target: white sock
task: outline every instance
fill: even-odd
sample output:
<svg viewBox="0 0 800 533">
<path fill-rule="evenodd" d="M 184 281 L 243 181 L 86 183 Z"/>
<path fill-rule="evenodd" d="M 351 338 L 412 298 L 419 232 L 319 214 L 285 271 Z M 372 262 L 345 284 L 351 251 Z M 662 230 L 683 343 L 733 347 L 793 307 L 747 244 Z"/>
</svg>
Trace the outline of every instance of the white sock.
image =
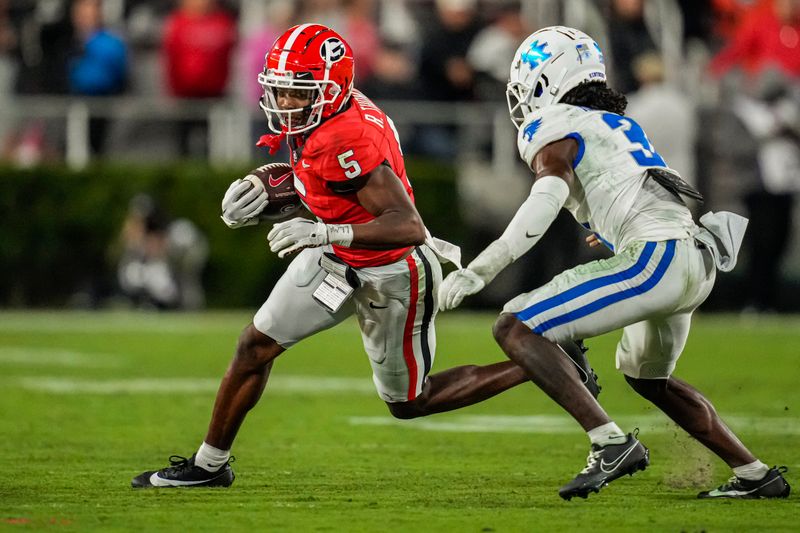
<svg viewBox="0 0 800 533">
<path fill-rule="evenodd" d="M 733 468 L 734 475 L 738 478 L 748 480 L 762 480 L 769 470 L 768 466 L 759 460 L 752 462 L 752 463 Z"/>
<path fill-rule="evenodd" d="M 195 459 L 195 465 L 200 467 L 210 472 L 216 472 L 230 459 L 230 451 L 218 449 L 203 442 L 196 454 Z"/>
<path fill-rule="evenodd" d="M 627 436 L 613 421 L 597 427 L 588 431 L 587 434 L 592 444 L 596 444 L 599 446 L 605 446 L 611 444 L 619 444 L 624 443 L 627 437 Z"/>
</svg>

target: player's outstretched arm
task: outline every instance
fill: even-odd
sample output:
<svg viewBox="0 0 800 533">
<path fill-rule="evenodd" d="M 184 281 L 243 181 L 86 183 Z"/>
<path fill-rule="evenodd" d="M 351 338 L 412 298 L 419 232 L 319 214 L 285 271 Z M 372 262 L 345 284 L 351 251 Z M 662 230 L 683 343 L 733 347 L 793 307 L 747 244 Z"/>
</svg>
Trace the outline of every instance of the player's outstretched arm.
<svg viewBox="0 0 800 533">
<path fill-rule="evenodd" d="M 442 311 L 459 306 L 464 297 L 477 293 L 508 265 L 524 254 L 538 242 L 556 217 L 569 195 L 569 189 L 574 177 L 572 165 L 577 152 L 577 142 L 572 139 L 564 139 L 547 145 L 536 155 L 531 163 L 531 167 L 536 176 L 529 196 L 520 207 L 502 235 L 478 255 L 466 268 L 453 272 L 446 277 L 439 289 L 439 300 Z"/>
</svg>

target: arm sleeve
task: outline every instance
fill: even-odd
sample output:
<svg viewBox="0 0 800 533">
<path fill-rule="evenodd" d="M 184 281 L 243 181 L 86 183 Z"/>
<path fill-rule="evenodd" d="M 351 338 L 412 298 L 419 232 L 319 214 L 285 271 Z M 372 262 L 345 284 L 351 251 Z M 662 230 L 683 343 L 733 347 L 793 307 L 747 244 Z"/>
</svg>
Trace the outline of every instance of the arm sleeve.
<svg viewBox="0 0 800 533">
<path fill-rule="evenodd" d="M 569 195 L 569 187 L 562 178 L 554 176 L 545 176 L 536 180 L 529 196 L 519 208 L 501 237 L 492 243 L 467 267 L 478 275 L 487 284 L 504 268 L 524 254 L 538 242 L 556 217 Z"/>
</svg>

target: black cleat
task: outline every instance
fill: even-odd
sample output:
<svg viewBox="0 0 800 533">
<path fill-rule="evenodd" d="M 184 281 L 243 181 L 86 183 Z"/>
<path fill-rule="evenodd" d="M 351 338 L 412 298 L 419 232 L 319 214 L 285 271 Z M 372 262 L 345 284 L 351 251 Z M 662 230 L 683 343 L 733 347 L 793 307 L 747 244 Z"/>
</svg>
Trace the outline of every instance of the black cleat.
<svg viewBox="0 0 800 533">
<path fill-rule="evenodd" d="M 230 466 L 234 459 L 232 456 L 217 472 L 210 472 L 194 464 L 195 455 L 188 459 L 181 456 L 174 455 L 169 458 L 171 466 L 157 471 L 147 471 L 135 477 L 131 482 L 132 488 L 164 488 L 187 487 L 228 487 L 233 483 L 235 476 Z"/>
<path fill-rule="evenodd" d="M 748 499 L 773 498 L 788 498 L 791 488 L 782 475 L 788 469 L 784 466 L 771 468 L 761 480 L 748 480 L 735 477 L 730 478 L 728 482 L 713 490 L 700 492 L 697 497 L 701 499 L 727 498 Z"/>
<path fill-rule="evenodd" d="M 594 397 L 597 398 L 602 388 L 597 382 L 598 378 L 596 374 L 590 365 L 588 359 L 585 354 L 588 350 L 581 339 L 573 341 L 567 341 L 559 345 L 574 364 L 578 373 L 578 377 Z"/>
<path fill-rule="evenodd" d="M 601 447 L 593 444 L 587 460 L 587 465 L 575 478 L 560 489 L 558 494 L 564 499 L 569 500 L 575 496 L 587 498 L 590 492 L 597 492 L 612 481 L 626 474 L 631 475 L 640 470 L 644 470 L 649 464 L 649 450 L 637 440 L 634 434 L 628 434 L 625 442 L 620 444 L 611 444 Z"/>
</svg>

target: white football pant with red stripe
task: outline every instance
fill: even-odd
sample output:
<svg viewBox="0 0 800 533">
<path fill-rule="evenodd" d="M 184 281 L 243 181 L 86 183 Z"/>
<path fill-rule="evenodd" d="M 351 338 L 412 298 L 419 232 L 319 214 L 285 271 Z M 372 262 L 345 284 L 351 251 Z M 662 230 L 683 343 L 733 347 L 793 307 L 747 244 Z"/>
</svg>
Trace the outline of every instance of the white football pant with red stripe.
<svg viewBox="0 0 800 533">
<path fill-rule="evenodd" d="M 254 326 L 286 349 L 303 339 L 337 324 L 355 313 L 361 330 L 363 342 L 373 370 L 373 379 L 380 397 L 386 402 L 403 402 L 413 400 L 419 395 L 435 358 L 436 340 L 434 322 L 438 307 L 437 291 L 442 279 L 441 267 L 435 253 L 424 245 L 416 248 L 406 257 L 392 264 L 357 269 L 361 285 L 338 312 L 332 314 L 313 299 L 312 294 L 327 273 L 319 265 L 319 259 L 326 248 L 304 249 L 291 263 L 253 319 Z"/>
</svg>

